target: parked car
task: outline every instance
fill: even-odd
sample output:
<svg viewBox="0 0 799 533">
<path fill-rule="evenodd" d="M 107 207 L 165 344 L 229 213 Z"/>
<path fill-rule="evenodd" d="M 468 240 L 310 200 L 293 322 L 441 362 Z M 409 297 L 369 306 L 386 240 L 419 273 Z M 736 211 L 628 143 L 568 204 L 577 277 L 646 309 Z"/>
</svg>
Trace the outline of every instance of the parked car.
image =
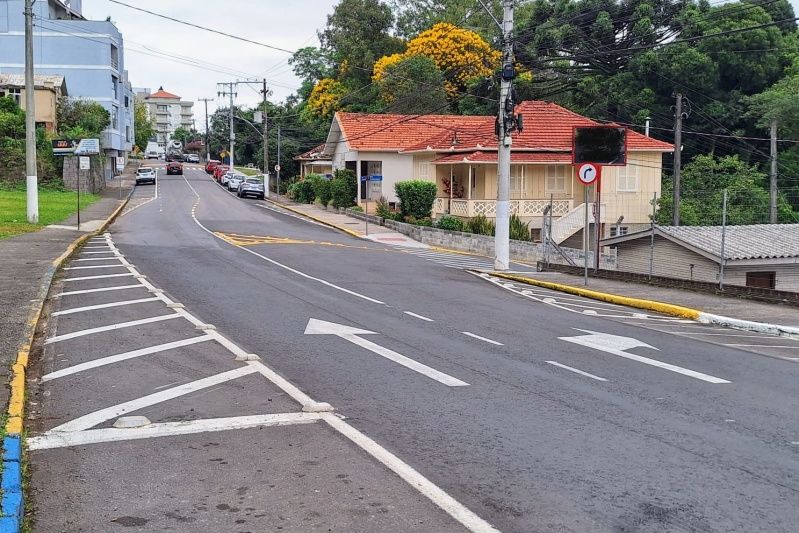
<svg viewBox="0 0 799 533">
<path fill-rule="evenodd" d="M 156 184 L 156 170 L 151 167 L 140 167 L 136 173 L 136 186 L 145 183 L 149 183 Z"/>
<path fill-rule="evenodd" d="M 167 175 L 174 175 L 172 174 L 183 175 L 183 165 L 179 162 L 173 161 L 168 163 L 166 167 L 166 171 Z"/>
<path fill-rule="evenodd" d="M 221 165 L 217 165 L 213 172 L 213 176 L 218 182 L 222 176 L 223 175 L 228 171 L 231 169 L 228 165 L 223 165 L 219 164 Z"/>
<path fill-rule="evenodd" d="M 211 174 L 213 174 L 214 169 L 219 165 L 221 164 L 221 161 L 211 159 L 206 162 L 205 169 L 206 173 Z"/>
<path fill-rule="evenodd" d="M 227 171 L 220 177 L 219 181 L 223 186 L 227 186 L 230 178 L 237 175 L 238 174 L 234 171 Z"/>
<path fill-rule="evenodd" d="M 199 155 L 190 153 L 185 156 L 185 162 L 190 163 L 199 163 L 200 161 Z"/>
<path fill-rule="evenodd" d="M 245 176 L 240 174 L 236 174 L 230 176 L 227 181 L 227 187 L 229 191 L 238 191 L 240 184 L 245 180 Z"/>
<path fill-rule="evenodd" d="M 254 177 L 247 177 L 239 184 L 237 195 L 241 198 L 248 196 L 253 196 L 259 199 L 264 199 L 265 195 L 264 182 L 262 177 L 252 176 Z"/>
</svg>

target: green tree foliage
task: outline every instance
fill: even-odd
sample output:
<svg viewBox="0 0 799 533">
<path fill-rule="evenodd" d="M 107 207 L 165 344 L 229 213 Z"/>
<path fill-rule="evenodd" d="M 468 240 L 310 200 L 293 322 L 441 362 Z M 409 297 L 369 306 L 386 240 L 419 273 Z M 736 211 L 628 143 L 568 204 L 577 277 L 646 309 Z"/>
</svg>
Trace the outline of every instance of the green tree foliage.
<svg viewBox="0 0 799 533">
<path fill-rule="evenodd" d="M 71 139 L 92 138 L 99 138 L 101 134 L 110 124 L 111 114 L 99 103 L 81 99 L 61 98 L 57 110 L 57 118 L 59 134 L 64 137 Z"/>
<path fill-rule="evenodd" d="M 189 128 L 179 127 L 173 132 L 172 137 L 173 140 L 177 140 L 181 142 L 185 145 L 192 141 L 200 139 L 201 137 L 199 133 L 193 130 L 187 129 Z"/>
<path fill-rule="evenodd" d="M 528 241 L 532 240 L 529 224 L 522 221 L 516 214 L 511 214 L 509 225 L 510 235 L 511 240 Z"/>
<path fill-rule="evenodd" d="M 141 152 L 145 150 L 149 141 L 153 140 L 156 134 L 154 122 L 148 115 L 146 104 L 134 98 L 134 122 L 135 144 Z"/>
<path fill-rule="evenodd" d="M 11 97 L 0 97 L 0 182 L 10 182 L 21 180 L 25 173 L 25 114 Z"/>
<path fill-rule="evenodd" d="M 395 192 L 400 201 L 400 211 L 403 217 L 412 217 L 416 219 L 422 219 L 430 217 L 437 192 L 437 187 L 435 183 L 422 180 L 409 180 L 395 183 Z"/>
<path fill-rule="evenodd" d="M 336 208 L 344 208 L 356 205 L 357 189 L 357 180 L 354 172 L 348 169 L 335 170 L 331 186 L 332 205 Z"/>
<path fill-rule="evenodd" d="M 389 66 L 385 69 L 385 73 L 378 83 L 381 97 L 385 105 L 385 112 L 407 114 L 423 114 L 434 110 L 445 111 L 448 103 L 444 85 L 444 76 L 432 59 L 421 55 L 413 55 Z"/>
</svg>

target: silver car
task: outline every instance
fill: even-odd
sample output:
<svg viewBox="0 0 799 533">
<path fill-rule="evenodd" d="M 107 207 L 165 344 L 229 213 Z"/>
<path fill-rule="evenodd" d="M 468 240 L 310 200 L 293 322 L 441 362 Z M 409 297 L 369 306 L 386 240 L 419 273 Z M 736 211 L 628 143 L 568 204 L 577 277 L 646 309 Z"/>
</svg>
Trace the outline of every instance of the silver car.
<svg viewBox="0 0 799 533">
<path fill-rule="evenodd" d="M 246 178 L 239 184 L 237 195 L 241 198 L 248 196 L 253 196 L 259 199 L 264 199 L 265 195 L 264 182 L 262 177 L 256 177 L 255 176 Z"/>
<path fill-rule="evenodd" d="M 185 157 L 185 162 L 190 163 L 199 163 L 200 159 L 198 154 L 187 154 Z"/>
<path fill-rule="evenodd" d="M 236 176 L 236 173 L 233 171 L 228 171 L 222 175 L 220 179 L 220 183 L 224 186 L 228 186 L 228 182 L 231 177 Z"/>
<path fill-rule="evenodd" d="M 238 191 L 240 184 L 245 180 L 245 176 L 240 174 L 236 174 L 229 177 L 227 181 L 227 186 L 228 190 L 233 191 Z"/>
</svg>

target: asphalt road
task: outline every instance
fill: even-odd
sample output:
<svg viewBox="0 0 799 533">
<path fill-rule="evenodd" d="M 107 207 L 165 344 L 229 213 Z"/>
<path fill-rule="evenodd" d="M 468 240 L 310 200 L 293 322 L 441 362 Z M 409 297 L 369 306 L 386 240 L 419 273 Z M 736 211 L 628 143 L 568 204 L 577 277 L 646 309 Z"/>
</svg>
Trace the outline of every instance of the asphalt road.
<svg viewBox="0 0 799 533">
<path fill-rule="evenodd" d="M 761 336 L 745 344 L 786 346 L 783 358 L 704 341 L 735 333 L 572 297 L 568 298 L 480 277 L 398 249 L 356 239 L 287 214 L 263 202 L 236 199 L 193 168 L 183 176 L 161 176 L 156 196 L 123 216 L 109 231 L 114 245 L 153 284 L 247 352 L 259 354 L 263 362 L 316 401 L 329 402 L 346 421 L 498 530 L 510 532 L 559 531 L 795 531 L 799 518 L 799 412 L 796 407 L 799 371 L 790 340 Z M 327 429 L 318 440 L 358 459 L 363 479 L 382 475 L 380 498 L 397 497 L 389 522 L 355 527 L 332 512 L 314 523 L 350 524 L 350 530 L 459 530 L 439 508 L 408 493 L 388 470 L 377 468 L 374 456 L 358 455 L 339 433 Z M 49 391 L 65 401 L 45 400 L 40 417 L 64 421 L 136 396 L 136 384 L 126 383 L 125 368 L 110 365 L 125 390 L 118 398 L 92 398 L 109 390 L 92 384 Z M 247 414 L 264 412 L 263 394 L 279 396 L 280 390 L 258 390 L 259 384 L 241 381 L 236 389 Z M 224 432 L 242 456 L 256 462 L 265 444 L 255 431 L 256 436 Z M 151 368 L 152 386 L 186 382 L 195 370 L 155 379 L 163 369 Z M 103 311 L 102 325 L 138 319 L 121 308 Z M 134 349 L 164 341 L 160 330 L 127 340 Z M 169 412 L 149 413 L 151 419 L 173 421 L 191 418 L 181 407 Z M 60 350 L 50 351 L 43 373 L 71 366 L 75 361 L 59 363 Z M 74 471 L 74 458 L 59 447 L 56 472 Z M 59 316 L 57 333 L 88 328 L 89 322 L 70 326 Z M 231 416 L 204 403 L 204 416 Z M 409 514 L 429 521 L 422 525 L 402 522 Z M 54 495 L 41 494 L 39 502 L 58 501 Z M 99 354 L 104 345 L 80 347 Z M 42 422 L 41 435 L 56 424 Z M 69 406 L 89 403 L 78 412 Z"/>
</svg>

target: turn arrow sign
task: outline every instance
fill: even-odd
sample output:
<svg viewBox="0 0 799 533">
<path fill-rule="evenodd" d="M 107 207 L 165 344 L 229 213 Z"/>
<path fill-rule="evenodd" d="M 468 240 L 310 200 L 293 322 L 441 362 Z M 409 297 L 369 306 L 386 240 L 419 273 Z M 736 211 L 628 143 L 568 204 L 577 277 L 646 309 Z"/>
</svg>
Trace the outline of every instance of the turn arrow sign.
<svg viewBox="0 0 799 533">
<path fill-rule="evenodd" d="M 339 337 L 408 368 L 424 375 L 443 384 L 453 387 L 469 386 L 469 384 L 416 361 L 394 351 L 362 338 L 358 335 L 376 335 L 377 333 L 344 325 L 311 318 L 308 323 L 304 333 L 308 335 L 334 335 Z"/>
</svg>

